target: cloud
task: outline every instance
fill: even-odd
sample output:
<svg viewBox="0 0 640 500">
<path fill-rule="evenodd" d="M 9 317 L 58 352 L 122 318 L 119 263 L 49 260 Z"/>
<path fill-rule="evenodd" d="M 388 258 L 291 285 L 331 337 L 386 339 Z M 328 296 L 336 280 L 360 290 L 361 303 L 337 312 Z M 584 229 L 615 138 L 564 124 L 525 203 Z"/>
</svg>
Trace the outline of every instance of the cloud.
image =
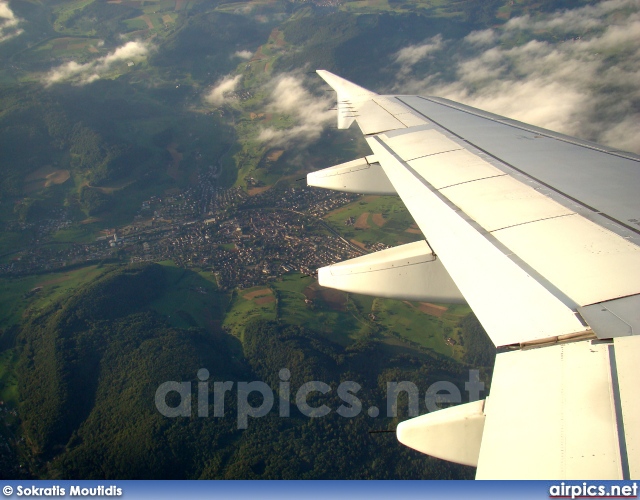
<svg viewBox="0 0 640 500">
<path fill-rule="evenodd" d="M 408 46 L 398 51 L 395 58 L 396 62 L 402 65 L 401 72 L 404 74 L 408 73 L 414 65 L 428 57 L 432 54 L 442 49 L 443 45 L 442 35 L 437 35 L 420 44 Z"/>
<path fill-rule="evenodd" d="M 238 57 L 247 60 L 252 58 L 253 54 L 254 53 L 248 50 L 242 50 L 240 51 L 236 51 L 233 55 L 234 57 Z"/>
<path fill-rule="evenodd" d="M 55 68 L 45 75 L 44 79 L 45 85 L 50 85 L 63 82 L 71 82 L 75 84 L 82 85 L 92 82 L 103 77 L 112 69 L 114 65 L 120 62 L 127 61 L 137 62 L 145 58 L 148 54 L 150 50 L 150 46 L 144 42 L 138 41 L 131 41 L 104 56 L 85 64 L 79 64 L 73 60 Z"/>
<path fill-rule="evenodd" d="M 636 0 L 609 0 L 590 6 L 535 17 L 525 16 L 509 20 L 502 28 L 475 32 L 458 41 L 444 41 L 438 49 L 430 52 L 431 63 L 423 75 L 403 72 L 404 65 L 398 58 L 403 52 L 397 52 L 396 61 L 401 67 L 394 92 L 427 94 L 441 96 L 518 120 L 615 147 L 640 153 L 640 3 Z"/>
<path fill-rule="evenodd" d="M 6 0 L 0 0 L 0 42 L 4 41 L 17 36 L 24 32 L 22 29 L 18 28 L 18 25 L 22 20 L 16 17 Z"/>
<path fill-rule="evenodd" d="M 611 14 L 629 9 L 637 9 L 638 5 L 636 0 L 609 0 L 600 2 L 594 5 L 570 10 L 565 10 L 540 19 L 532 19 L 531 16 L 527 15 L 509 20 L 505 25 L 505 30 L 525 31 L 555 31 L 566 33 L 590 30 L 606 26 L 606 17 Z"/>
<path fill-rule="evenodd" d="M 494 44 L 497 38 L 495 31 L 491 29 L 485 30 L 472 32 L 464 38 L 465 42 L 473 45 L 484 46 Z"/>
<path fill-rule="evenodd" d="M 268 109 L 273 112 L 291 116 L 297 122 L 294 126 L 286 129 L 264 128 L 260 133 L 258 139 L 263 142 L 267 142 L 274 146 L 289 146 L 293 144 L 299 145 L 311 143 L 319 138 L 328 123 L 336 120 L 335 112 L 329 111 L 329 107 L 336 103 L 327 98 L 322 98 L 315 96 L 303 87 L 303 77 L 292 73 L 279 76 L 272 84 L 270 99 Z"/>
<path fill-rule="evenodd" d="M 229 94 L 235 91 L 242 77 L 242 75 L 231 76 L 233 75 L 228 75 L 218 81 L 218 82 L 208 93 L 204 98 L 206 102 L 218 106 L 222 105 L 228 97 Z"/>
</svg>

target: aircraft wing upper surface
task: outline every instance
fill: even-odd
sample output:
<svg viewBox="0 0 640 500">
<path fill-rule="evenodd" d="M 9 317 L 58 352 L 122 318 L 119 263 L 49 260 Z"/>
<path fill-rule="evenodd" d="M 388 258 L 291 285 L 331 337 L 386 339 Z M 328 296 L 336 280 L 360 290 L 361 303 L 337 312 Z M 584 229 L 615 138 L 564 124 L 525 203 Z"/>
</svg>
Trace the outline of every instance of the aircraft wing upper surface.
<svg viewBox="0 0 640 500">
<path fill-rule="evenodd" d="M 447 459 L 478 466 L 478 477 L 588 477 L 627 478 L 640 475 L 640 408 L 629 381 L 637 376 L 640 355 L 640 249 L 640 157 L 566 136 L 439 98 L 412 96 L 380 96 L 321 69 L 319 74 L 338 94 L 338 128 L 347 128 L 355 119 L 371 149 L 372 155 L 307 175 L 309 185 L 363 193 L 399 194 L 425 237 L 425 241 L 378 252 L 320 269 L 319 284 L 354 292 L 417 300 L 467 301 L 497 347 L 512 346 L 513 351 L 498 354 L 491 395 L 483 404 L 463 405 L 401 423 L 397 437 L 411 447 Z M 512 448 L 515 436 L 522 443 L 519 453 Z"/>
</svg>

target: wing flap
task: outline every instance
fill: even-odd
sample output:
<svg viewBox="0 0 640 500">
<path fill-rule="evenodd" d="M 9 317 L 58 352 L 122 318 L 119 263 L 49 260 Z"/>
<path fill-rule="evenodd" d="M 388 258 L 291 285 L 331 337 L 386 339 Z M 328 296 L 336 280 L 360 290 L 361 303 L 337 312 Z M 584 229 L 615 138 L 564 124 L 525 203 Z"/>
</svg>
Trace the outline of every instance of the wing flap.
<svg viewBox="0 0 640 500">
<path fill-rule="evenodd" d="M 389 114 L 396 115 L 403 114 L 408 112 L 407 106 L 401 103 L 394 98 L 385 97 L 377 96 L 371 99 L 376 102 L 379 106 L 386 110 Z"/>
<path fill-rule="evenodd" d="M 531 187 L 526 185 L 507 175 L 502 175 L 469 182 L 441 189 L 440 192 L 485 229 L 490 232 L 535 221 L 574 214 L 574 212 L 541 194 Z"/>
<path fill-rule="evenodd" d="M 441 133 L 433 129 L 419 130 L 412 129 L 412 131 L 396 134 L 389 133 L 384 135 L 386 142 L 402 160 L 407 161 L 414 160 L 418 158 L 431 156 L 449 152 L 458 151 L 464 148 Z"/>
<path fill-rule="evenodd" d="M 476 477 L 482 479 L 579 479 L 587 477 L 597 477 L 603 479 L 629 479 L 627 462 L 637 463 L 638 453 L 621 444 L 625 437 L 637 444 L 640 426 L 632 427 L 628 426 L 638 421 L 638 403 L 630 397 L 630 393 L 620 392 L 618 377 L 626 377 L 637 371 L 631 364 L 639 362 L 640 337 L 616 339 L 615 344 L 586 341 L 535 349 L 498 354 L 493 376 L 490 395 L 485 406 L 486 418 Z M 612 360 L 623 356 L 617 366 Z M 624 414 L 629 415 L 628 422 L 621 420 Z M 631 340 L 626 345 L 618 341 Z"/>
<path fill-rule="evenodd" d="M 424 125 L 429 122 L 411 113 L 401 113 L 395 115 L 394 114 L 395 118 L 402 122 L 406 127 L 411 127 Z"/>
<path fill-rule="evenodd" d="M 366 116 L 366 120 L 358 120 L 358 124 L 364 135 L 376 134 L 393 130 L 407 128 L 404 124 L 393 115 L 383 108 L 372 99 L 358 105 L 357 110 L 358 116 Z"/>
<path fill-rule="evenodd" d="M 373 100 L 384 109 L 407 127 L 412 127 L 424 125 L 430 123 L 424 117 L 420 117 L 417 113 L 411 111 L 407 106 L 403 104 L 395 98 L 376 96 Z"/>
<path fill-rule="evenodd" d="M 626 448 L 627 456 L 628 478 L 640 478 L 640 398 L 638 398 L 638 368 L 640 364 L 640 348 L 637 336 L 614 339 L 616 370 L 615 374 L 620 391 L 619 403 L 621 412 L 619 424 L 624 427 L 624 431 L 621 435 L 621 445 Z"/>
<path fill-rule="evenodd" d="M 477 155 L 463 149 L 446 152 L 441 154 L 424 157 L 409 161 L 409 165 L 435 188 L 440 189 L 481 179 L 508 175 Z"/>
</svg>

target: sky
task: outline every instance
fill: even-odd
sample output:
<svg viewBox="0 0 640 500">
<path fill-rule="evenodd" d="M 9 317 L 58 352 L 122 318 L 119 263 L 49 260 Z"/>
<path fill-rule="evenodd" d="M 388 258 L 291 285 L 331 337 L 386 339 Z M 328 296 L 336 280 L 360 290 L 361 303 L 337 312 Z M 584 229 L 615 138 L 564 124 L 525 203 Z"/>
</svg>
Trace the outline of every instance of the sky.
<svg viewBox="0 0 640 500">
<path fill-rule="evenodd" d="M 472 32 L 462 40 L 447 40 L 438 35 L 419 44 L 408 46 L 396 52 L 394 61 L 399 70 L 392 92 L 440 96 L 549 129 L 634 152 L 640 153 L 640 0 L 608 0 L 590 6 L 532 17 L 528 16 L 513 18 L 500 28 Z M 432 69 L 449 65 L 447 74 Z"/>
</svg>

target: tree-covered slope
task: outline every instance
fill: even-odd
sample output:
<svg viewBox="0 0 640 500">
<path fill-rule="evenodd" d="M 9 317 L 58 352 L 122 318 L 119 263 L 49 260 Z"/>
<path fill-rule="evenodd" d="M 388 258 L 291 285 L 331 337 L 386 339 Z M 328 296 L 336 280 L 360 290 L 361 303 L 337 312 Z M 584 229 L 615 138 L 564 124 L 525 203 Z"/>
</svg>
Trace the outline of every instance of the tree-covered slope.
<svg viewBox="0 0 640 500">
<path fill-rule="evenodd" d="M 161 314 L 151 311 L 150 304 L 166 293 L 166 268 L 153 264 L 116 269 L 103 275 L 30 321 L 23 329 L 20 339 L 21 358 L 18 372 L 21 401 L 19 411 L 34 474 L 41 477 L 90 478 L 437 478 L 471 477 L 473 470 L 429 458 L 399 445 L 392 434 L 369 434 L 370 430 L 393 429 L 399 420 L 386 414 L 386 382 L 412 381 L 423 399 L 428 386 L 438 380 L 449 380 L 462 388 L 466 375 L 459 365 L 442 358 L 393 354 L 384 343 L 360 342 L 344 348 L 302 328 L 283 323 L 259 321 L 250 324 L 245 331 L 244 358 L 238 358 L 235 338 L 215 331 L 173 328 Z M 186 382 L 191 389 L 190 416 L 166 417 L 155 407 L 156 390 L 166 381 Z M 250 417 L 239 383 L 264 382 L 273 392 L 275 401 L 269 413 L 260 418 Z M 315 381 L 328 384 L 328 393 L 311 392 L 306 400 L 311 407 L 328 406 L 330 413 L 316 419 L 297 404 L 296 395 L 302 384 Z M 362 387 L 356 394 L 362 409 L 349 418 L 338 414 L 338 407 L 355 408 L 337 389 L 342 382 L 353 382 Z M 198 369 L 207 368 L 208 417 L 198 416 Z M 281 369 L 289 370 L 289 417 L 280 416 Z M 224 416 L 215 416 L 215 382 L 233 382 L 225 397 Z M 255 409 L 262 405 L 262 396 L 255 391 L 245 400 Z M 172 408 L 185 401 L 174 391 L 165 400 Z M 398 399 L 399 419 L 407 417 L 407 400 Z M 373 418 L 367 411 L 373 406 L 379 407 L 380 416 Z M 239 417 L 248 413 L 245 430 Z"/>
</svg>

